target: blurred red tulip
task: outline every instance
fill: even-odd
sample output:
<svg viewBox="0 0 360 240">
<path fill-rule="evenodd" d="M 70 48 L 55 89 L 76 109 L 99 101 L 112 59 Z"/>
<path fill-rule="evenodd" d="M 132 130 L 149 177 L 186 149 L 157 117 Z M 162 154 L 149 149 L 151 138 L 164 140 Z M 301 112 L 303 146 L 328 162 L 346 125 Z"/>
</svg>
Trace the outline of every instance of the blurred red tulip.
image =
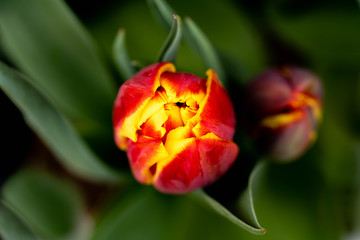
<svg viewBox="0 0 360 240">
<path fill-rule="evenodd" d="M 322 113 L 322 99 L 323 93 L 322 86 L 318 78 L 313 74 L 306 70 L 293 67 L 285 67 L 280 69 L 271 69 L 262 74 L 249 84 L 245 90 L 245 98 L 246 118 L 248 118 L 251 137 L 255 140 L 256 146 L 274 160 L 281 162 L 287 162 L 295 159 L 307 150 L 316 138 L 318 125 L 321 119 Z"/>
</svg>

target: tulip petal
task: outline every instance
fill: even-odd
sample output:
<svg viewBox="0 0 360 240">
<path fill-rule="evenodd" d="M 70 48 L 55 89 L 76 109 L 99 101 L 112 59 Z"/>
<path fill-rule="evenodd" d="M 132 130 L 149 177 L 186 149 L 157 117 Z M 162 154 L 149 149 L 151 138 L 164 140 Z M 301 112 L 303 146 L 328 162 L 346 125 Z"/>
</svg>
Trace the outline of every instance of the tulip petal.
<svg viewBox="0 0 360 240">
<path fill-rule="evenodd" d="M 225 173 L 233 163 L 238 153 L 238 148 L 236 144 L 230 141 L 221 139 L 211 133 L 199 138 L 193 138 L 188 143 L 184 149 L 173 157 L 171 159 L 167 165 L 163 166 L 158 165 L 158 171 L 154 178 L 154 185 L 157 190 L 166 193 L 180 194 L 189 192 L 197 188 L 203 187 L 215 181 Z"/>
<path fill-rule="evenodd" d="M 267 71 L 249 84 L 245 93 L 246 103 L 248 108 L 251 113 L 256 114 L 256 118 L 260 119 L 273 113 L 277 113 L 286 107 L 293 97 L 292 92 L 292 88 L 283 76 L 279 74 L 279 72 L 273 69 Z M 256 112 L 252 111 L 256 108 Z"/>
<path fill-rule="evenodd" d="M 308 113 L 312 115 L 317 121 L 321 121 L 322 117 L 322 114 L 321 99 L 317 99 L 316 97 L 312 97 L 304 94 L 303 96 L 305 96 L 303 99 L 303 100 L 306 105 L 311 111 Z"/>
<path fill-rule="evenodd" d="M 272 115 L 265 118 L 260 122 L 260 126 L 265 127 L 271 128 L 273 129 L 281 127 L 296 121 L 304 117 L 304 113 L 301 111 L 294 111 L 290 113 L 283 113 L 275 115 Z"/>
<path fill-rule="evenodd" d="M 318 121 L 321 119 L 321 108 L 318 101 L 317 101 L 312 97 L 303 93 L 299 93 L 295 92 L 292 100 L 288 104 L 287 108 L 288 112 L 281 112 L 277 114 L 270 115 L 263 118 L 260 123 L 260 126 L 268 127 L 273 128 L 277 128 L 281 126 L 285 126 L 286 124 L 294 122 L 299 119 L 304 117 L 304 115 L 308 114 L 312 115 L 313 118 Z M 308 109 L 307 112 L 303 110 Z"/>
<path fill-rule="evenodd" d="M 262 130 L 259 144 L 262 145 L 271 157 L 279 161 L 283 161 L 293 159 L 297 157 L 306 150 L 315 139 L 316 135 L 313 125 L 314 121 L 309 114 L 303 113 L 301 118 L 294 121 L 281 126 L 277 128 L 263 128 Z"/>
<path fill-rule="evenodd" d="M 154 171 L 150 168 L 160 160 L 168 158 L 168 154 L 161 140 L 145 138 L 146 137 L 139 136 L 138 141 L 134 142 L 128 139 L 127 148 L 127 154 L 129 159 L 130 165 L 132 172 L 135 177 L 139 182 L 147 184 L 152 184 Z"/>
<path fill-rule="evenodd" d="M 165 135 L 166 131 L 167 130 L 163 127 L 162 127 L 164 123 L 168 118 L 168 117 L 165 111 L 164 107 L 162 107 L 145 122 L 141 125 L 141 130 L 139 131 L 142 136 L 149 138 L 156 139 L 160 139 Z"/>
<path fill-rule="evenodd" d="M 305 96 L 305 100 L 312 100 L 321 104 L 322 94 L 322 90 L 320 82 L 316 76 L 305 70 L 291 67 L 285 67 L 278 70 L 276 69 L 271 69 L 267 71 L 249 85 L 246 92 L 246 103 L 251 113 L 255 113 L 250 109 L 257 109 L 255 118 L 260 119 L 269 115 L 284 112 L 290 107 L 292 101 L 296 100 L 298 94 L 300 93 Z"/>
<path fill-rule="evenodd" d="M 160 110 L 167 101 L 166 97 L 166 93 L 164 93 L 164 90 L 156 90 L 155 95 L 148 101 L 146 105 L 142 110 L 140 114 L 138 119 L 134 119 L 137 123 L 137 127 L 139 128 L 142 124 L 154 114 Z"/>
<path fill-rule="evenodd" d="M 294 86 L 294 90 L 300 92 L 304 93 L 314 98 L 319 102 L 321 102 L 323 93 L 323 91 L 320 80 L 313 74 L 303 69 L 291 67 L 292 68 L 285 68 L 288 72 L 289 70 L 291 76 L 291 80 Z"/>
<path fill-rule="evenodd" d="M 175 102 L 173 103 L 179 102 L 184 103 L 188 98 L 192 98 L 199 103 L 205 97 L 206 89 L 206 80 L 191 74 L 185 73 L 178 73 L 166 72 L 162 74 L 160 81 L 161 85 L 165 89 L 170 102 Z"/>
<path fill-rule="evenodd" d="M 195 136 L 194 136 L 190 125 L 187 125 L 183 127 L 179 127 L 169 132 L 166 138 L 165 147 L 169 155 L 175 155 L 185 149 L 187 145 L 192 143 Z M 164 163 L 161 164 L 164 165 Z"/>
<path fill-rule="evenodd" d="M 199 107 L 198 103 L 194 100 L 192 98 L 188 98 L 190 99 L 187 99 L 184 105 L 186 105 L 180 109 L 181 117 L 184 124 L 185 125 L 187 124 L 188 120 L 189 120 L 195 116 Z"/>
<path fill-rule="evenodd" d="M 200 104 L 197 114 L 192 122 L 195 126 L 193 131 L 197 137 L 199 137 L 211 132 L 217 136 L 224 139 L 231 140 L 234 134 L 236 121 L 235 119 L 235 115 L 231 100 L 226 92 L 218 80 L 216 73 L 212 70 L 208 70 L 207 73 L 208 78 L 207 83 L 207 87 L 206 96 Z M 197 125 L 196 124 L 197 119 L 199 121 Z"/>
<path fill-rule="evenodd" d="M 165 122 L 164 126 L 167 132 L 169 132 L 174 129 L 180 127 L 184 126 L 181 116 L 180 112 L 180 108 L 174 103 L 169 103 L 164 106 L 166 112 L 168 116 L 168 120 Z"/>
<path fill-rule="evenodd" d="M 114 105 L 113 116 L 113 122 L 115 129 L 115 141 L 120 148 L 124 150 L 126 149 L 126 139 L 128 138 L 135 142 L 138 138 L 136 133 L 138 129 L 137 125 L 139 121 L 140 115 L 147 104 L 154 95 L 157 89 L 160 85 L 160 78 L 161 74 L 167 71 L 174 72 L 176 67 L 171 63 L 156 63 L 145 68 L 123 84 L 120 89 Z"/>
</svg>

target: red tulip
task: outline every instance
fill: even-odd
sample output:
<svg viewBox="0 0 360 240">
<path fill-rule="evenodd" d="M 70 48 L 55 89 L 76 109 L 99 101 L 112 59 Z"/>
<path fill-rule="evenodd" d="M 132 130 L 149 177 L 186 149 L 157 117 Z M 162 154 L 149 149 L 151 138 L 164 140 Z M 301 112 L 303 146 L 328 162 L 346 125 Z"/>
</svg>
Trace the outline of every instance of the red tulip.
<svg viewBox="0 0 360 240">
<path fill-rule="evenodd" d="M 119 148 L 127 151 L 131 169 L 136 179 L 140 182 L 146 184 L 153 184 L 155 188 L 162 192 L 169 193 L 186 193 L 214 182 L 227 171 L 234 161 L 238 152 L 238 146 L 231 141 L 235 130 L 235 117 L 232 103 L 225 91 L 218 81 L 216 73 L 212 70 L 207 71 L 207 80 L 188 73 L 176 73 L 174 65 L 170 63 L 156 63 L 145 68 L 123 84 L 120 89 L 114 105 L 113 118 L 115 140 Z"/>
<path fill-rule="evenodd" d="M 321 119 L 322 111 L 322 87 L 318 78 L 313 74 L 303 69 L 292 67 L 287 67 L 280 69 L 272 69 L 265 72 L 248 85 L 245 91 L 245 104 L 247 111 L 247 118 L 251 121 L 250 125 L 252 136 L 260 150 L 263 151 L 274 160 L 285 162 L 296 158 L 306 151 L 316 138 L 318 125 Z"/>
</svg>

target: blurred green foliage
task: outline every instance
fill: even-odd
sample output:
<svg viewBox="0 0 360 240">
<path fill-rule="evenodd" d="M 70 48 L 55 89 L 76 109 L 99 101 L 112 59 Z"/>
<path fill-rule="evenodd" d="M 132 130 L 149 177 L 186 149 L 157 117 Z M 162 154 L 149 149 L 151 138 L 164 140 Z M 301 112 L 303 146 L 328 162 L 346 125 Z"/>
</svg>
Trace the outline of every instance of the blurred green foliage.
<svg viewBox="0 0 360 240">
<path fill-rule="evenodd" d="M 30 240 L 33 239 L 37 239 L 33 233 L 23 221 L 17 217 L 12 210 L 2 201 L 0 204 L 0 223 L 2 227 L 1 228 L 1 235 L 6 239 L 26 239 Z"/>
<path fill-rule="evenodd" d="M 6 202 L 22 215 L 36 231 L 40 234 L 41 238 L 56 239 L 64 239 L 73 232 L 77 225 L 78 220 L 82 211 L 81 201 L 77 191 L 68 183 L 60 180 L 41 172 L 32 170 L 22 171 L 12 177 L 3 188 L 3 196 Z"/>
<path fill-rule="evenodd" d="M 240 112 L 239 97 L 245 83 L 267 68 L 288 64 L 305 67 L 317 74 L 323 81 L 325 96 L 324 115 L 317 142 L 307 153 L 295 162 L 287 165 L 265 164 L 263 171 L 257 176 L 254 191 L 254 206 L 259 223 L 269 231 L 264 235 L 258 236 L 245 231 L 189 195 L 179 196 L 165 196 L 148 187 L 139 186 L 132 181 L 102 184 L 96 175 L 108 178 L 123 176 L 118 172 L 128 171 L 125 154 L 118 153 L 112 141 L 111 122 L 111 109 L 116 90 L 123 79 L 115 70 L 116 66 L 113 62 L 113 43 L 120 27 L 126 30 L 126 47 L 129 58 L 142 67 L 155 61 L 168 33 L 152 14 L 146 2 L 141 0 L 84 2 L 79 0 L 67 0 L 68 8 L 62 1 L 48 0 L 0 0 L 0 58 L 18 71 L 1 64 L 0 87 L 20 109 L 32 128 L 55 154 L 45 165 L 34 160 L 34 152 L 29 151 L 25 162 L 13 172 L 6 172 L 8 163 L 15 160 L 8 156 L 1 156 L 1 170 L 10 176 L 1 188 L 0 217 L 0 236 L 6 239 L 239 239 L 307 240 L 360 239 L 360 234 L 360 124 L 360 11 L 357 1 L 264 0 L 220 1 L 212 0 L 184 1 L 168 0 L 169 5 L 182 17 L 190 17 L 208 38 L 216 50 L 225 71 L 229 93 Z M 237 139 L 242 153 L 232 171 L 218 183 L 205 190 L 239 218 L 243 216 L 236 205 L 238 198 L 245 188 L 248 177 L 256 159 L 243 157 L 250 150 L 242 138 L 242 129 L 239 125 Z M 182 40 L 176 61 L 177 69 L 204 76 L 207 64 Z M 4 139 L 11 135 L 19 122 L 13 122 L 2 135 Z M 19 151 L 25 150 L 10 142 L 1 147 Z M 108 164 L 117 171 L 100 170 Z M 62 169 L 55 161 L 63 163 L 70 171 Z M 14 91 L 8 90 L 6 86 L 16 86 Z M 30 148 L 38 140 L 33 136 Z M 91 220 L 84 220 L 83 215 L 90 215 Z M 4 103 L 0 103 L 1 109 L 5 109 Z"/>
</svg>

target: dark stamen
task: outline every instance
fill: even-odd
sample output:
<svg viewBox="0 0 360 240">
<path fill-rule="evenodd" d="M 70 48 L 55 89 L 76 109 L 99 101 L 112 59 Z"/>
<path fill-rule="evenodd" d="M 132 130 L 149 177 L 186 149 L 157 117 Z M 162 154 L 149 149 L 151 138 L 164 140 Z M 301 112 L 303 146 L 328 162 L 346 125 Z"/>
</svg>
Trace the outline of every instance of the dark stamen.
<svg viewBox="0 0 360 240">
<path fill-rule="evenodd" d="M 176 101 L 176 105 L 179 107 L 184 107 L 185 103 L 177 102 Z"/>
<path fill-rule="evenodd" d="M 157 168 L 157 163 L 153 164 L 149 169 L 149 170 L 151 174 L 151 175 L 155 175 Z"/>
<path fill-rule="evenodd" d="M 165 89 L 161 86 L 160 86 L 155 90 L 158 91 L 165 91 Z"/>
</svg>

